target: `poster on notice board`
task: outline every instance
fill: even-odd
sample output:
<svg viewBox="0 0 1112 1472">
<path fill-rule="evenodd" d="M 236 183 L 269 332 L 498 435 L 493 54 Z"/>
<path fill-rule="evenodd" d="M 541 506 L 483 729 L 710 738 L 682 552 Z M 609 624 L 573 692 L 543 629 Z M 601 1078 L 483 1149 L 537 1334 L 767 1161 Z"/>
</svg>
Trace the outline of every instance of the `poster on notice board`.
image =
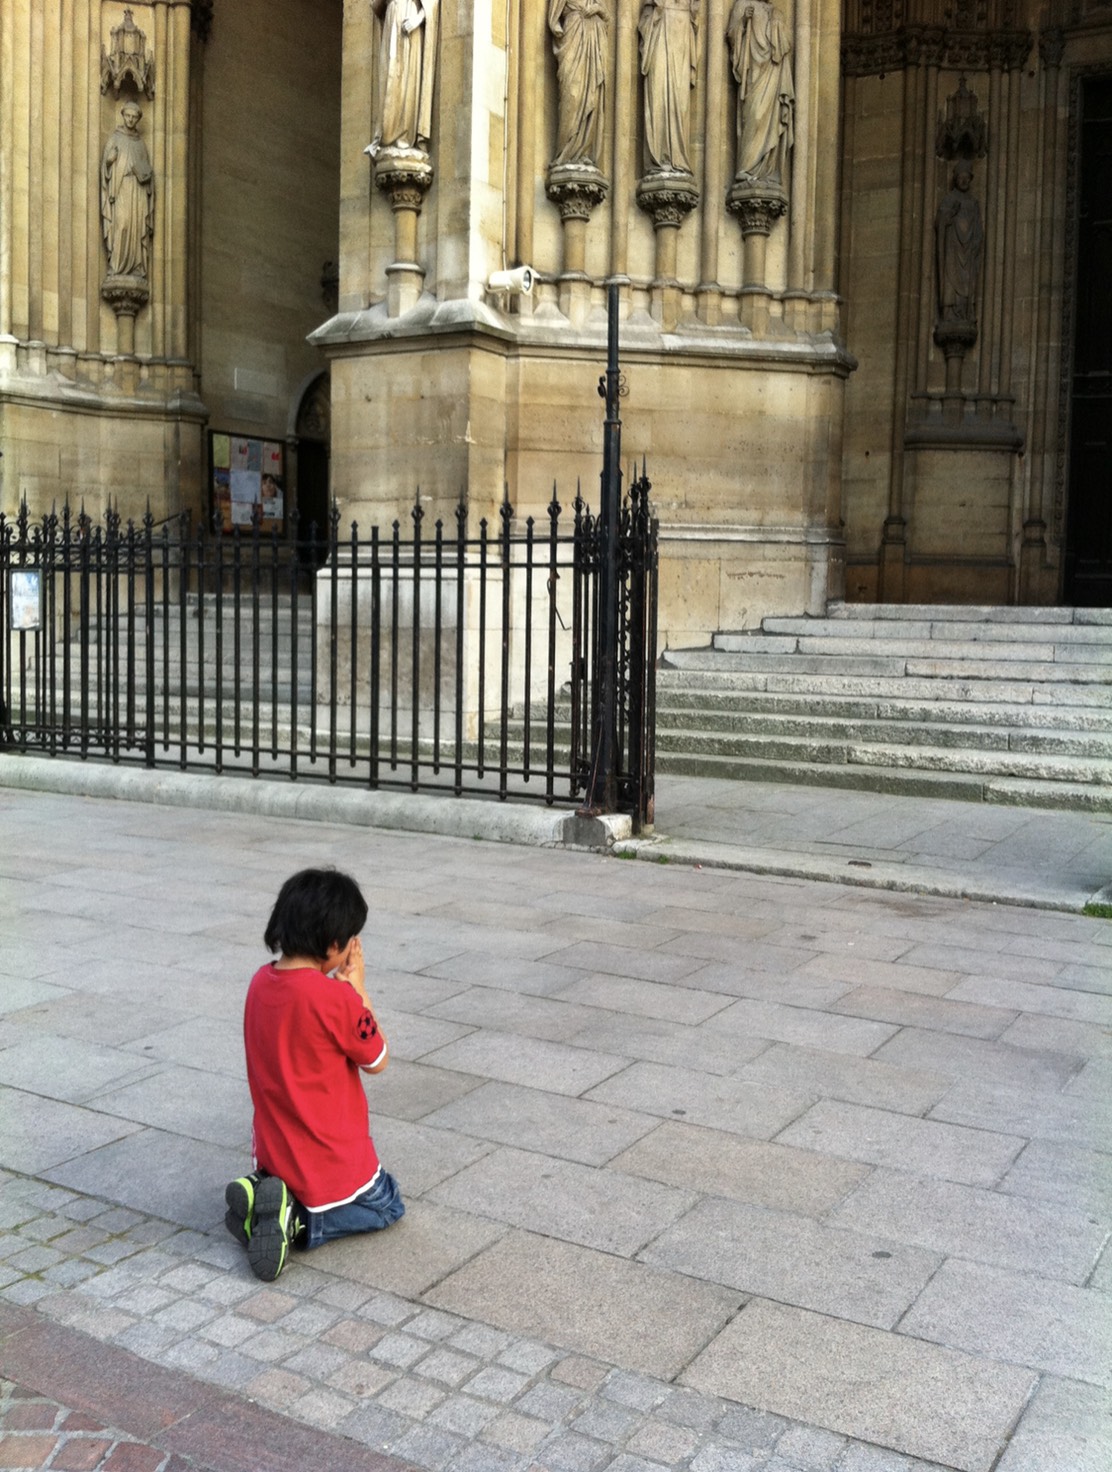
<svg viewBox="0 0 1112 1472">
<path fill-rule="evenodd" d="M 262 531 L 283 530 L 285 514 L 284 446 L 279 442 L 213 431 L 210 436 L 211 486 L 213 511 L 220 517 L 218 523 L 226 533 L 236 529 L 249 529 L 258 524 Z"/>
</svg>

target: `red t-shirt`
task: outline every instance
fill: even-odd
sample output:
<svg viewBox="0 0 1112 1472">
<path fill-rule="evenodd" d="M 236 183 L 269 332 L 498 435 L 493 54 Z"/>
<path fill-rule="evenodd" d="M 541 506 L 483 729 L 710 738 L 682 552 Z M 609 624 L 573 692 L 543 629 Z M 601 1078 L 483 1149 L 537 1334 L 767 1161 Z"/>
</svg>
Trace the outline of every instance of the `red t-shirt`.
<svg viewBox="0 0 1112 1472">
<path fill-rule="evenodd" d="M 267 963 L 252 978 L 245 1005 L 244 1030 L 248 1081 L 254 1107 L 253 1146 L 257 1166 L 283 1180 L 303 1207 L 321 1211 L 354 1199 L 370 1185 L 380 1165 L 369 1130 L 367 1105 L 359 1068 L 379 1062 L 387 1049 L 373 1015 L 350 985 L 312 968 L 280 970 Z"/>
</svg>

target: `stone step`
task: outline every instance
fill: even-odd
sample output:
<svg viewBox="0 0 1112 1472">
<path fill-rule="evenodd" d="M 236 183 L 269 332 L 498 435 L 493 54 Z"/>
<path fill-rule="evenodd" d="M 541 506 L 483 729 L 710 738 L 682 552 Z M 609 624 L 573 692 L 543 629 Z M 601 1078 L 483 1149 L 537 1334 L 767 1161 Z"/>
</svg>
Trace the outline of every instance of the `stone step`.
<svg viewBox="0 0 1112 1472">
<path fill-rule="evenodd" d="M 1035 605 L 909 604 L 861 603 L 832 601 L 828 606 L 826 618 L 830 620 L 859 620 L 900 623 L 906 621 L 970 621 L 980 624 L 1006 625 L 1015 623 L 1101 625 L 1112 625 L 1112 608 L 1050 607 Z"/>
<path fill-rule="evenodd" d="M 907 640 L 931 640 L 954 641 L 979 645 L 1024 643 L 1057 645 L 1090 644 L 1106 649 L 1112 656 L 1112 624 L 1085 624 L 1024 621 L 984 623 L 956 618 L 946 620 L 926 619 L 887 620 L 846 617 L 841 618 L 771 617 L 762 621 L 761 630 L 777 640 L 791 637 L 826 639 L 840 645 L 851 640 L 868 640 L 872 645 Z M 740 636 L 719 634 L 717 640 Z"/>
<path fill-rule="evenodd" d="M 1009 669 L 1007 679 L 948 677 L 944 682 L 924 676 L 909 677 L 902 673 L 877 675 L 837 674 L 826 664 L 822 673 L 798 669 L 799 656 L 779 663 L 774 671 L 729 668 L 728 657 L 706 651 L 670 652 L 664 657 L 665 665 L 658 672 L 658 690 L 664 687 L 709 692 L 725 690 L 854 698 L 863 697 L 1034 704 L 1067 702 L 1070 706 L 1112 706 L 1112 688 L 1105 684 L 1076 684 L 1064 690 L 1039 679 L 1017 679 L 1015 670 Z"/>
<path fill-rule="evenodd" d="M 878 672 L 872 662 L 879 659 L 903 661 L 909 674 L 915 665 L 929 663 L 940 673 L 966 668 L 972 676 L 999 664 L 1029 671 L 1049 665 L 1045 678 L 1112 679 L 1112 643 L 999 642 L 932 638 L 871 638 L 769 635 L 758 634 L 716 635 L 712 651 L 732 667 L 765 668 L 769 661 L 790 659 L 794 668 L 798 659 L 812 657 L 829 660 L 837 673 L 854 673 L 850 660 L 862 660 L 861 672 Z M 1070 666 L 1065 677 L 1052 672 L 1057 665 Z M 1103 672 L 1075 676 L 1074 669 Z M 741 661 L 761 660 L 761 664 L 737 664 Z M 811 663 L 806 668 L 820 671 Z"/>
<path fill-rule="evenodd" d="M 724 713 L 743 714 L 766 718 L 779 715 L 867 721 L 906 721 L 923 724 L 998 726 L 1024 728 L 1112 731 L 1112 705 L 1095 707 L 1054 704 L 920 700 L 818 695 L 784 695 L 773 692 L 724 690 L 714 692 L 714 709 Z M 709 709 L 706 689 L 675 688 L 658 673 L 657 716 L 678 719 L 682 713 Z"/>
</svg>

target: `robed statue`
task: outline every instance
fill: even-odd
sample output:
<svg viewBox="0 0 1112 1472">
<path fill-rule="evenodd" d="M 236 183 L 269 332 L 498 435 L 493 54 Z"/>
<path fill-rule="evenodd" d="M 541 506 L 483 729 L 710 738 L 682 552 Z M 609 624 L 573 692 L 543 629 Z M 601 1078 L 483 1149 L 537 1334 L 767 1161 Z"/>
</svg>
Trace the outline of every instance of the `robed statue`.
<svg viewBox="0 0 1112 1472">
<path fill-rule="evenodd" d="M 690 132 L 690 98 L 696 81 L 698 0 L 646 0 L 641 9 L 638 24 L 640 40 L 640 67 L 644 82 L 645 147 L 650 171 L 691 173 L 689 148 Z"/>
<path fill-rule="evenodd" d="M 953 170 L 951 188 L 940 203 L 935 220 L 938 311 L 938 331 L 945 331 L 946 325 L 961 324 L 975 330 L 977 319 L 977 296 L 984 241 L 984 231 L 979 203 L 970 191 L 973 177 L 972 165 L 966 160 L 959 160 Z"/>
<path fill-rule="evenodd" d="M 787 26 L 768 0 L 734 0 L 729 16 L 726 36 L 733 75 L 738 85 L 737 104 L 737 157 L 735 181 L 750 183 L 765 183 L 782 186 L 787 176 L 788 155 L 794 140 L 793 123 L 795 99 L 790 60 L 791 40 Z"/>
<path fill-rule="evenodd" d="M 110 277 L 129 278 L 145 281 L 149 278 L 153 228 L 154 178 L 148 150 L 137 129 L 143 112 L 135 102 L 127 102 L 121 110 L 121 123 L 108 138 L 102 157 L 100 181 L 102 232 L 108 255 Z"/>
<path fill-rule="evenodd" d="M 552 166 L 573 165 L 597 168 L 601 154 L 605 111 L 606 60 L 609 13 L 605 0 L 549 0 L 548 21 L 557 66 L 558 112 L 556 151 L 552 160 Z"/>
<path fill-rule="evenodd" d="M 374 158 L 382 149 L 427 151 L 431 140 L 437 44 L 438 0 L 371 0 L 371 9 L 382 21 L 379 76 L 380 108 L 378 126 L 369 151 Z"/>
</svg>

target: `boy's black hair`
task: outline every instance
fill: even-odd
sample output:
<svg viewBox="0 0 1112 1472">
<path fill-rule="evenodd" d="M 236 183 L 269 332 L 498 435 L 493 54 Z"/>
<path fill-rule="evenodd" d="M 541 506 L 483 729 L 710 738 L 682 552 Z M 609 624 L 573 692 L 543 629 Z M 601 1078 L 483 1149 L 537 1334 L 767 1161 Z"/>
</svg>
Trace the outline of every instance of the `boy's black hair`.
<svg viewBox="0 0 1112 1472">
<path fill-rule="evenodd" d="M 303 869 L 285 881 L 276 900 L 264 936 L 264 942 L 269 951 L 289 956 L 305 956 L 323 960 L 333 943 L 342 948 L 363 929 L 369 910 L 356 881 L 346 874 L 330 869 Z"/>
</svg>

